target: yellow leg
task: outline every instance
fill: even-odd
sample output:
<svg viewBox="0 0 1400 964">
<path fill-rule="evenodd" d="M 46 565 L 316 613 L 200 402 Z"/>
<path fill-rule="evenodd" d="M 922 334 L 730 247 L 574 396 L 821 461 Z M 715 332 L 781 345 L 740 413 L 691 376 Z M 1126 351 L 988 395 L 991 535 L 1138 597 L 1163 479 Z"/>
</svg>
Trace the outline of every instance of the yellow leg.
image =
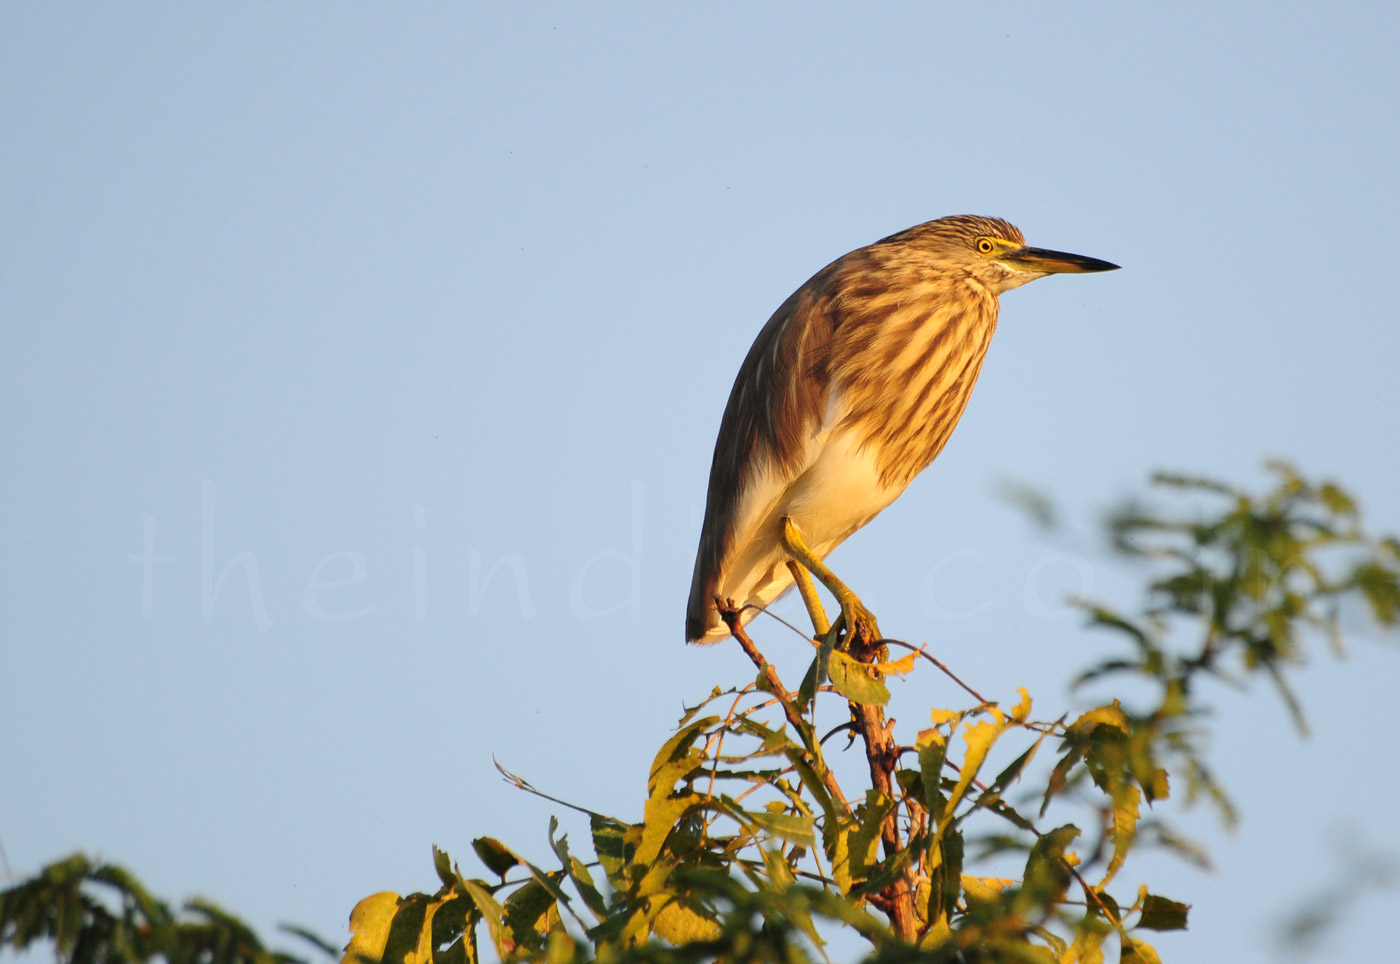
<svg viewBox="0 0 1400 964">
<path fill-rule="evenodd" d="M 824 636 L 830 629 L 830 624 L 809 573 L 801 563 L 794 559 L 789 559 L 787 565 L 793 576 L 800 595 L 807 609 L 816 637 Z"/>
<path fill-rule="evenodd" d="M 784 545 L 793 558 L 824 584 L 835 597 L 841 608 L 845 629 L 852 635 L 865 635 L 871 643 L 882 639 L 874 616 L 859 599 L 808 547 L 799 529 L 788 516 L 782 520 Z"/>
</svg>

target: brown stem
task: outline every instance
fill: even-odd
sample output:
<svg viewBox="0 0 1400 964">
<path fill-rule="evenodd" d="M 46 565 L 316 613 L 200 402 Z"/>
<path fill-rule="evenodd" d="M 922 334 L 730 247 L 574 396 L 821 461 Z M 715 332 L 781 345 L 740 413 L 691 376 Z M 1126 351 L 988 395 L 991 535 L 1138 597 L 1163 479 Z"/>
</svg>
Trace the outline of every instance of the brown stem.
<svg viewBox="0 0 1400 964">
<path fill-rule="evenodd" d="M 852 703 L 851 706 L 864 742 L 873 788 L 885 798 L 895 799 L 893 775 L 899 761 L 899 750 L 893 738 L 893 721 L 886 721 L 882 706 Z M 918 924 L 909 876 L 906 872 L 884 890 L 888 913 L 896 933 L 901 940 L 912 943 L 918 939 Z M 881 828 L 882 848 L 887 858 L 899 852 L 905 844 L 900 837 L 895 809 L 891 809 Z M 851 656 L 865 663 L 875 662 L 881 648 L 879 644 L 867 644 L 860 640 L 853 640 Z"/>
<path fill-rule="evenodd" d="M 797 709 L 795 696 L 782 683 L 775 670 L 753 643 L 739 622 L 739 610 L 718 600 L 720 613 L 732 635 L 763 675 L 770 690 L 778 700 L 789 723 L 800 735 L 809 729 Z M 824 784 L 833 797 L 839 801 L 844 809 L 849 813 L 849 805 L 834 776 L 813 750 L 807 749 L 808 765 L 821 776 Z"/>
<path fill-rule="evenodd" d="M 957 685 L 984 705 L 989 702 L 956 675 L 941 661 L 929 654 L 923 646 L 915 646 L 907 642 L 891 639 L 886 639 L 881 641 L 885 645 L 894 645 L 902 647 L 922 657 L 933 664 Z"/>
</svg>

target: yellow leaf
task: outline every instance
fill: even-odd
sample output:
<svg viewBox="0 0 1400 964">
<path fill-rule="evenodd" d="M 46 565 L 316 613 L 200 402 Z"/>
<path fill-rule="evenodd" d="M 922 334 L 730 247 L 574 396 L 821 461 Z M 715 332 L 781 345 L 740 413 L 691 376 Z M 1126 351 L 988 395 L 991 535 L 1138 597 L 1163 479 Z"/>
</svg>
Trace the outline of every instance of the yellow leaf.
<svg viewBox="0 0 1400 964">
<path fill-rule="evenodd" d="M 833 867 L 833 878 L 842 894 L 848 893 L 853 885 L 853 879 L 849 849 L 851 824 L 842 824 L 834 839 L 828 846 L 828 855 Z"/>
<path fill-rule="evenodd" d="M 417 950 L 405 956 L 403 964 L 431 964 L 433 957 L 433 918 L 437 910 L 441 907 L 443 902 L 434 900 L 428 904 L 418 938 Z"/>
<path fill-rule="evenodd" d="M 962 731 L 967 750 L 961 765 L 961 771 L 957 785 L 949 796 L 949 805 L 946 816 L 951 817 L 953 809 L 971 784 L 983 764 L 992 745 L 1005 729 L 1003 725 L 991 722 L 965 724 Z"/>
<path fill-rule="evenodd" d="M 1104 957 L 1102 947 L 1103 941 L 1111 931 L 1111 926 L 1092 914 L 1086 914 L 1078 924 L 1073 941 L 1061 959 L 1062 964 L 1102 964 Z"/>
<path fill-rule="evenodd" d="M 644 823 L 640 842 L 630 861 L 633 865 L 644 866 L 651 863 L 660 853 L 673 828 L 688 811 L 706 800 L 698 792 L 675 796 L 655 795 L 644 806 Z"/>
<path fill-rule="evenodd" d="M 863 877 L 869 873 L 870 867 L 878 861 L 878 849 L 881 831 L 887 817 L 897 804 L 895 800 L 870 788 L 866 795 L 865 809 L 861 816 L 861 824 L 848 841 L 850 869 L 853 876 Z"/>
<path fill-rule="evenodd" d="M 504 911 L 500 905 L 486 888 L 474 880 L 466 879 L 461 881 L 460 886 L 479 911 L 486 922 L 493 946 L 500 950 L 504 948 L 506 953 L 514 947 L 513 941 L 508 941 L 504 924 Z"/>
<path fill-rule="evenodd" d="M 904 675 L 912 672 L 915 667 L 917 653 L 912 652 L 899 659 L 891 662 L 873 664 L 874 669 L 882 673 L 896 675 Z"/>
<path fill-rule="evenodd" d="M 561 927 L 552 931 L 549 936 L 546 951 L 546 964 L 569 964 L 576 959 L 577 944 L 569 934 Z"/>
<path fill-rule="evenodd" d="M 925 910 L 928 906 L 932 891 L 932 886 L 928 873 L 919 873 L 915 882 L 914 900 L 916 916 L 921 923 L 925 922 L 926 915 Z M 939 851 L 942 848 L 934 848 Z"/>
<path fill-rule="evenodd" d="M 345 949 L 341 964 L 363 964 L 367 961 L 380 961 L 383 957 L 391 926 L 399 904 L 399 895 L 392 892 L 381 892 L 362 899 L 351 911 L 349 925 L 351 938 Z"/>
<path fill-rule="evenodd" d="M 1099 889 L 1105 888 L 1121 867 L 1134 838 L 1137 823 L 1140 813 L 1140 804 L 1141 794 L 1137 785 L 1125 783 L 1113 797 L 1113 817 L 1111 835 L 1114 846 L 1114 853 L 1108 864 L 1104 878 L 1099 885 Z"/>
<path fill-rule="evenodd" d="M 1127 734 L 1130 729 L 1128 718 L 1116 699 L 1111 705 L 1103 706 L 1086 712 L 1071 725 L 1070 729 L 1081 732 L 1089 730 L 1098 725 L 1106 725 L 1111 726 Z"/>
<path fill-rule="evenodd" d="M 919 731 L 916 736 L 916 746 L 921 748 L 928 745 L 932 745 L 943 746 L 946 742 L 946 736 L 942 731 L 935 728 Z"/>
<path fill-rule="evenodd" d="M 941 916 L 929 926 L 927 933 L 919 940 L 919 947 L 926 950 L 939 948 L 951 940 L 953 936 L 946 916 Z"/>
<path fill-rule="evenodd" d="M 695 942 L 715 940 L 721 931 L 715 921 L 698 913 L 678 900 L 670 899 L 656 916 L 652 929 L 655 934 L 674 944 L 683 945 Z"/>
<path fill-rule="evenodd" d="M 475 838 L 471 843 L 475 852 L 489 870 L 501 877 L 522 861 L 499 840 L 489 837 Z"/>
<path fill-rule="evenodd" d="M 1012 718 L 1017 722 L 1025 722 L 1029 717 L 1032 706 L 1032 699 L 1026 688 L 1022 687 L 1017 689 L 1021 698 L 1019 702 L 1012 712 Z"/>
<path fill-rule="evenodd" d="M 931 710 L 931 716 L 933 724 L 937 726 L 947 723 L 954 722 L 960 718 L 961 713 L 954 711 L 935 708 Z"/>
<path fill-rule="evenodd" d="M 1155 950 L 1151 946 L 1139 941 L 1124 936 L 1120 960 L 1121 964 L 1161 964 L 1160 959 Z"/>
<path fill-rule="evenodd" d="M 966 897 L 970 900 L 992 901 L 1004 890 L 1019 883 L 1017 880 L 1005 878 L 981 877 L 962 875 L 960 879 Z"/>
</svg>

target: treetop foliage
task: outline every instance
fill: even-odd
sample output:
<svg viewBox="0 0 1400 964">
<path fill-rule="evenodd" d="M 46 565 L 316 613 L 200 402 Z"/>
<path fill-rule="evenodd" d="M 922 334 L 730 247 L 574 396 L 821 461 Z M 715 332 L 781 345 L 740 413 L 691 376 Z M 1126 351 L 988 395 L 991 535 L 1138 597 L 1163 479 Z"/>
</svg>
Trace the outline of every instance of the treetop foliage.
<svg viewBox="0 0 1400 964">
<path fill-rule="evenodd" d="M 435 848 L 436 889 L 404 896 L 376 893 L 355 906 L 343 964 L 472 964 L 486 957 L 551 963 L 824 960 L 831 936 L 843 929 L 864 939 L 868 961 L 992 961 L 1096 964 L 1115 945 L 1123 962 L 1156 962 L 1153 934 L 1187 927 L 1189 907 L 1134 877 L 1132 853 L 1151 845 L 1199 862 L 1205 855 L 1171 826 L 1163 800 L 1210 800 L 1227 823 L 1235 818 L 1228 796 L 1204 756 L 1208 684 L 1264 678 L 1280 692 L 1300 726 L 1304 717 L 1285 675 L 1317 639 L 1340 649 L 1343 625 L 1363 612 L 1379 627 L 1400 622 L 1400 542 L 1366 535 L 1354 501 L 1334 483 L 1315 483 L 1279 463 L 1273 487 L 1258 495 L 1208 479 L 1161 475 L 1154 482 L 1172 498 L 1167 509 L 1124 506 L 1107 523 L 1115 551 L 1150 566 L 1144 598 L 1131 613 L 1081 599 L 1088 625 L 1112 638 L 1115 652 L 1078 674 L 1078 686 L 1119 696 L 1076 711 L 1025 691 L 989 699 L 961 681 L 927 648 L 891 638 L 868 643 L 836 627 L 812 639 L 812 656 L 793 688 L 737 622 L 732 635 L 757 667 L 756 678 L 711 691 L 686 712 L 651 762 L 640 818 L 621 819 L 555 800 L 589 818 L 586 846 L 576 849 L 551 818 L 544 844 L 533 853 L 483 835 L 472 846 L 485 873 L 473 876 Z M 71 859 L 0 895 L 0 943 L 15 947 L 51 938 L 62 961 L 219 961 L 288 964 L 221 916 L 223 943 L 199 942 L 179 928 L 206 927 L 216 911 L 190 904 L 183 924 L 131 881 Z M 885 718 L 889 678 L 915 672 L 947 673 L 966 696 L 958 706 L 925 707 L 908 733 Z M 118 909 L 88 893 L 98 883 L 116 887 Z M 544 796 L 523 779 L 501 770 L 517 788 Z"/>
</svg>

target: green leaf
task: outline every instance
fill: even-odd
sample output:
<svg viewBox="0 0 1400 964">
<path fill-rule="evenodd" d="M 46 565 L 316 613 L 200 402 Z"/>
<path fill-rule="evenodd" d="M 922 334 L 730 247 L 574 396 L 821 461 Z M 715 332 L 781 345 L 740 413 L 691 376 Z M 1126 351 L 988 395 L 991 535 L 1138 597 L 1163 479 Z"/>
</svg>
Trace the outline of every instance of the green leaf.
<svg viewBox="0 0 1400 964">
<path fill-rule="evenodd" d="M 939 824 L 940 832 L 951 820 L 954 810 L 976 777 L 992 746 L 1009 725 L 1003 718 L 996 721 L 987 721 L 979 723 L 965 722 L 962 732 L 967 749 L 962 762 L 959 778 L 948 797 L 947 810 Z"/>
<path fill-rule="evenodd" d="M 362 964 L 381 961 L 384 957 L 391 927 L 399 907 L 399 895 L 391 892 L 382 892 L 362 899 L 351 911 L 349 926 L 351 937 L 341 964 Z"/>
<path fill-rule="evenodd" d="M 697 760 L 690 752 L 691 745 L 704 731 L 719 721 L 718 716 L 708 716 L 694 721 L 683 727 L 666 742 L 654 758 L 648 783 L 648 793 L 654 795 L 660 792 L 669 792 L 679 777 L 692 769 Z"/>
<path fill-rule="evenodd" d="M 1021 754 L 999 773 L 989 788 L 992 792 L 999 793 L 1004 791 L 1021 773 L 1033 758 L 1044 740 L 1043 733 L 1028 749 Z"/>
<path fill-rule="evenodd" d="M 1334 484 L 1329 482 L 1322 485 L 1318 492 L 1319 497 L 1330 511 L 1338 514 L 1353 516 L 1357 515 L 1357 507 L 1350 495 Z"/>
<path fill-rule="evenodd" d="M 487 924 L 490 937 L 498 954 L 507 954 L 513 950 L 513 946 L 507 948 L 504 924 L 504 911 L 482 883 L 471 879 L 463 879 L 459 885 L 473 903 Z"/>
<path fill-rule="evenodd" d="M 828 821 L 824 822 L 823 831 L 824 848 L 832 867 L 832 876 L 841 894 L 847 894 L 853 886 L 853 878 L 859 874 L 852 866 L 850 846 L 854 828 L 853 822 L 846 820 Z"/>
<path fill-rule="evenodd" d="M 1045 833 L 1032 846 L 1023 876 L 1023 885 L 1017 897 L 1018 909 L 1024 913 L 1034 913 L 1061 900 L 1071 880 L 1065 849 L 1080 835 L 1080 830 L 1070 823 Z"/>
<path fill-rule="evenodd" d="M 1190 906 L 1186 904 L 1148 893 L 1142 900 L 1141 916 L 1135 927 L 1151 930 L 1162 931 L 1186 929 Z"/>
<path fill-rule="evenodd" d="M 1061 937 L 1041 926 L 1035 926 L 1030 929 L 1035 935 L 1045 941 L 1050 954 L 1049 961 L 1053 964 L 1059 964 L 1065 957 L 1069 944 Z"/>
<path fill-rule="evenodd" d="M 710 799 L 696 792 L 673 796 L 654 796 L 647 801 L 640 840 L 636 853 L 632 856 L 631 863 L 644 866 L 650 864 L 660 854 L 667 839 L 680 820 L 694 808 L 704 805 Z"/>
<path fill-rule="evenodd" d="M 386 942 L 380 960 L 387 964 L 427 964 L 431 950 L 431 928 L 432 914 L 438 904 L 420 893 L 398 899 L 397 908 L 390 923 Z"/>
<path fill-rule="evenodd" d="M 1066 956 L 1066 960 L 1079 962 L 1079 964 L 1102 964 L 1104 958 L 1102 946 L 1105 939 L 1112 931 L 1112 927 L 1091 909 L 1077 924 L 1074 938 Z"/>
<path fill-rule="evenodd" d="M 914 854 L 909 848 L 905 847 L 871 867 L 865 881 L 852 889 L 852 894 L 863 896 L 878 894 L 902 877 Z"/>
<path fill-rule="evenodd" d="M 662 744 L 651 764 L 652 772 L 658 771 L 667 764 L 685 757 L 696 737 L 721 720 L 716 716 L 704 716 L 677 730 L 671 738 Z M 648 782 L 647 793 L 657 793 L 657 786 Z"/>
<path fill-rule="evenodd" d="M 474 933 L 468 933 L 480 916 L 474 904 L 459 888 L 453 894 L 442 901 L 434 910 L 429 924 L 425 928 L 429 933 L 431 947 L 441 949 L 432 953 L 432 964 L 467 964 L 476 960 L 476 953 Z"/>
<path fill-rule="evenodd" d="M 998 485 L 997 494 L 1003 501 L 1025 513 L 1040 529 L 1049 530 L 1056 528 L 1058 524 L 1053 501 L 1046 493 L 1026 483 L 1005 478 Z"/>
<path fill-rule="evenodd" d="M 889 690 L 883 681 L 875 677 L 868 666 L 853 659 L 845 653 L 835 650 L 831 653 L 828 669 L 830 680 L 836 691 L 849 700 L 858 704 L 883 706 L 889 702 L 890 696 Z"/>
<path fill-rule="evenodd" d="M 590 818 L 591 832 L 594 849 L 609 881 L 615 889 L 626 890 L 628 886 L 624 870 L 629 860 L 628 847 L 625 838 L 628 827 L 613 819 L 594 814 Z"/>
<path fill-rule="evenodd" d="M 802 680 L 797 696 L 798 707 L 804 710 L 812 705 L 819 687 L 829 679 L 829 667 L 838 634 L 828 632 L 821 640 L 814 658 Z"/>
<path fill-rule="evenodd" d="M 546 948 L 545 964 L 572 964 L 578 957 L 579 949 L 577 943 L 569 933 L 561 928 L 550 932 Z"/>
<path fill-rule="evenodd" d="M 283 923 L 278 925 L 278 930 L 292 935 L 314 946 L 328 958 L 333 958 L 338 954 L 342 953 L 341 949 L 310 929 L 299 925 Z"/>
<path fill-rule="evenodd" d="M 567 910 L 573 915 L 580 925 L 584 927 L 584 923 L 572 909 L 571 900 L 561 887 L 561 881 L 567 876 L 567 870 L 562 870 L 550 873 L 546 872 L 532 863 L 524 862 L 535 882 L 547 892 L 554 902 L 557 910 Z"/>
<path fill-rule="evenodd" d="M 550 843 L 564 870 L 585 904 L 598 920 L 602 920 L 607 914 L 607 906 L 602 894 L 598 891 L 590 873 L 583 862 L 572 856 L 568 848 L 567 836 L 554 837 L 558 827 L 558 820 L 551 816 L 549 828 Z"/>
<path fill-rule="evenodd" d="M 481 837 L 472 840 L 472 847 L 485 866 L 494 873 L 502 877 L 512 868 L 521 863 L 520 859 L 508 848 L 502 842 L 490 837 Z"/>
<path fill-rule="evenodd" d="M 585 864 L 577 858 L 570 857 L 568 865 L 568 871 L 570 878 L 585 904 L 594 915 L 601 921 L 607 914 L 607 905 L 605 899 L 595 885 Z"/>
<path fill-rule="evenodd" d="M 778 813 L 747 811 L 745 817 L 776 837 L 810 849 L 815 847 L 814 818 L 808 816 Z"/>
<path fill-rule="evenodd" d="M 769 885 L 775 890 L 780 893 L 785 891 L 796 883 L 791 866 L 778 849 L 762 849 L 762 855 L 764 864 L 767 874 Z"/>
<path fill-rule="evenodd" d="M 763 859 L 768 875 L 769 886 L 779 894 L 786 894 L 796 883 L 791 867 L 781 853 L 775 850 L 763 850 Z M 790 904 L 783 916 L 790 922 L 796 925 L 809 940 L 818 948 L 824 947 L 825 942 L 821 937 L 805 904 Z"/>
<path fill-rule="evenodd" d="M 850 869 L 853 877 L 865 877 L 876 860 L 881 831 L 885 821 L 896 805 L 896 801 L 872 789 L 867 791 L 865 805 L 858 815 L 859 827 L 850 835 L 849 844 Z"/>
<path fill-rule="evenodd" d="M 1112 796 L 1112 827 L 1111 834 L 1114 850 L 1103 878 L 1099 885 L 1100 890 L 1109 883 L 1121 867 L 1134 840 L 1136 827 L 1140 812 L 1141 793 L 1137 785 L 1125 782 L 1117 787 Z"/>
<path fill-rule="evenodd" d="M 845 806 L 840 806 L 813 767 L 809 764 L 805 751 L 798 747 L 791 745 L 784 749 L 784 755 L 793 769 L 799 776 L 806 792 L 816 800 L 824 815 L 824 834 L 839 823 L 845 815 Z"/>
<path fill-rule="evenodd" d="M 720 929 L 715 920 L 695 906 L 678 898 L 670 897 L 664 903 L 652 922 L 652 929 L 661 938 L 677 945 L 682 945 L 714 940 L 719 937 Z"/>
<path fill-rule="evenodd" d="M 1104 607 L 1084 604 L 1089 616 L 1089 626 L 1115 630 L 1125 634 L 1143 650 L 1153 650 L 1155 646 L 1148 631 L 1136 624 Z"/>
<path fill-rule="evenodd" d="M 1122 950 L 1120 958 L 1120 964 L 1161 964 L 1160 958 L 1152 947 L 1144 943 L 1125 936 L 1122 940 Z"/>
<path fill-rule="evenodd" d="M 531 880 L 511 893 L 503 905 L 507 929 L 517 944 L 527 944 L 539 947 L 542 928 L 538 926 L 540 921 L 556 903 L 556 898 L 537 880 Z"/>
<path fill-rule="evenodd" d="M 804 892 L 815 910 L 847 925 L 878 949 L 890 943 L 893 938 L 892 932 L 885 921 L 871 914 L 858 904 L 839 895 L 820 889 L 809 889 Z"/>
<path fill-rule="evenodd" d="M 1130 722 L 1118 702 L 1114 700 L 1111 704 L 1098 707 L 1084 713 L 1073 723 L 1069 725 L 1070 730 L 1079 733 L 1087 733 L 1101 726 L 1113 727 L 1126 735 L 1130 732 Z"/>
<path fill-rule="evenodd" d="M 1352 574 L 1352 581 L 1361 590 L 1371 607 L 1373 617 L 1383 626 L 1392 626 L 1400 621 L 1400 575 L 1373 560 L 1357 565 Z"/>
<path fill-rule="evenodd" d="M 943 834 L 931 841 L 927 864 L 930 880 L 927 911 L 925 917 L 929 921 L 951 918 L 963 893 L 964 886 L 963 867 L 965 845 L 963 835 L 957 828 L 950 826 Z M 975 901 L 975 897 L 969 893 L 967 899 Z M 972 886 L 977 887 L 980 881 Z"/>
<path fill-rule="evenodd" d="M 451 887 L 458 882 L 458 874 L 453 870 L 450 856 L 444 851 L 434 845 L 432 850 L 435 869 L 443 885 Z"/>
<path fill-rule="evenodd" d="M 917 745 L 922 789 L 921 791 L 922 803 L 937 823 L 942 821 L 946 808 L 946 797 L 942 788 L 942 772 L 947 756 L 947 742 L 933 730 L 924 734 Z"/>
</svg>

